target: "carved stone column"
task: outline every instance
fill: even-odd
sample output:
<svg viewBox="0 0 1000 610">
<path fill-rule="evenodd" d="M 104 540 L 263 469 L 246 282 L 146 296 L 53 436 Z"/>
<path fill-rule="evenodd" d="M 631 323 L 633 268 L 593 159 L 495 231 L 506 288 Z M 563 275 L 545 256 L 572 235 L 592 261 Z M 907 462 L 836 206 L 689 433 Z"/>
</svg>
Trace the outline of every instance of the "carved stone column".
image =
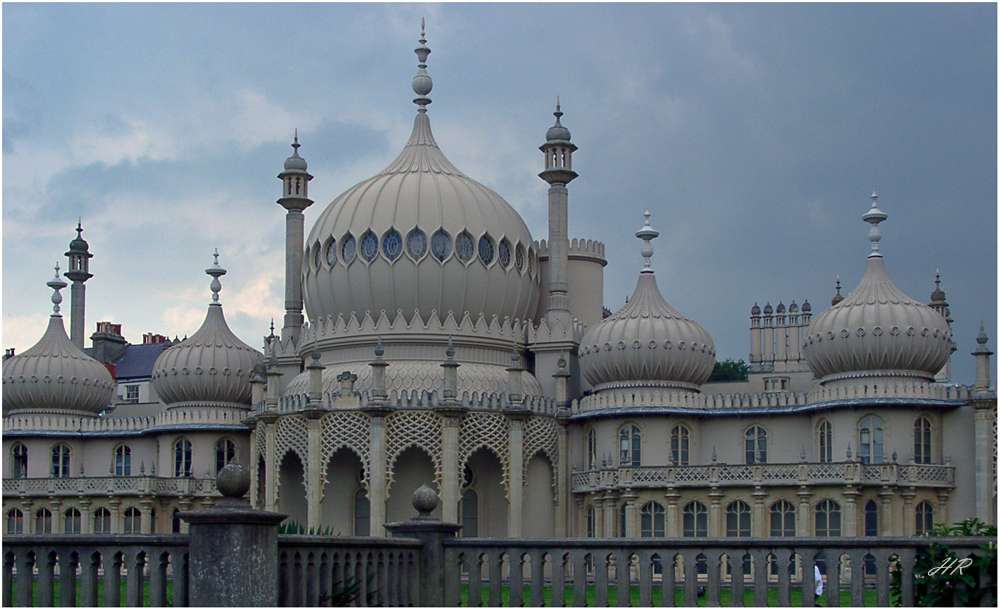
<svg viewBox="0 0 1000 610">
<path fill-rule="evenodd" d="M 625 531 L 621 534 L 627 538 L 636 538 L 640 537 L 640 528 L 637 502 L 638 494 L 630 489 L 624 492 L 622 497 L 625 503 Z"/>
<path fill-rule="evenodd" d="M 994 421 L 996 416 L 995 405 L 995 397 L 991 400 L 976 400 L 972 402 L 975 407 L 974 421 L 975 441 L 975 499 L 976 515 L 990 523 L 996 524 L 996 513 L 993 507 L 992 498 L 994 489 L 996 457 L 993 445 L 993 439 Z M 988 381 L 988 368 L 987 370 L 987 385 Z"/>
<path fill-rule="evenodd" d="M 81 514 L 81 534 L 93 534 L 93 522 L 92 522 L 90 509 L 92 501 L 84 497 L 80 497 L 78 501 Z"/>
<path fill-rule="evenodd" d="M 312 529 L 318 530 L 321 524 L 321 501 L 323 493 L 322 484 L 322 473 L 325 467 L 321 459 L 321 447 L 322 417 L 326 414 L 325 410 L 312 406 L 302 411 L 307 420 L 307 449 L 308 459 L 306 488 L 307 508 L 307 530 Z"/>
<path fill-rule="evenodd" d="M 709 512 L 709 537 L 720 537 L 726 535 L 722 525 L 721 512 L 721 501 L 724 496 L 724 491 L 716 487 L 712 487 L 709 492 L 710 503 Z"/>
<path fill-rule="evenodd" d="M 460 486 L 463 474 L 460 470 L 459 457 L 459 439 L 461 424 L 463 418 L 468 409 L 456 403 L 439 407 L 436 411 L 442 420 L 442 521 L 446 523 L 459 523 L 458 507 L 460 500 Z"/>
<path fill-rule="evenodd" d="M 265 425 L 265 511 L 272 512 L 276 509 L 277 499 L 277 476 L 280 465 L 276 463 L 276 423 L 278 419 L 278 414 L 271 411 L 265 411 L 259 415 L 260 425 Z"/>
<path fill-rule="evenodd" d="M 522 536 L 523 505 L 523 483 L 524 479 L 523 466 L 523 421 L 531 412 L 522 408 L 505 409 L 504 413 L 508 420 L 508 445 L 510 464 L 509 473 L 510 477 L 508 495 L 509 506 L 508 517 L 508 536 L 515 538 Z"/>
<path fill-rule="evenodd" d="M 950 490 L 944 489 L 939 489 L 937 493 L 939 501 L 937 514 L 935 514 L 934 522 L 938 523 L 949 523 L 947 502 L 950 494 Z"/>
<path fill-rule="evenodd" d="M 843 512 L 842 535 L 851 537 L 859 535 L 858 528 L 858 519 L 857 498 L 860 493 L 855 486 L 847 485 L 843 492 L 845 503 Z"/>
<path fill-rule="evenodd" d="M 556 418 L 557 422 L 558 462 L 556 474 L 556 485 L 555 536 L 561 538 L 569 536 L 568 528 L 569 518 L 568 512 L 569 504 L 569 470 L 568 465 L 569 461 L 568 448 L 568 410 L 560 408 Z"/>
<path fill-rule="evenodd" d="M 799 506 L 798 513 L 796 517 L 796 536 L 801 537 L 809 536 L 812 529 L 810 524 L 812 520 L 812 512 L 810 509 L 810 500 L 812 493 L 808 487 L 804 485 L 799 488 L 797 494 L 799 501 Z"/>
<path fill-rule="evenodd" d="M 142 497 L 140 500 L 141 511 L 140 516 L 140 532 L 144 534 L 148 534 L 153 532 L 153 523 L 152 519 L 153 499 L 152 497 Z"/>
<path fill-rule="evenodd" d="M 369 457 L 370 465 L 368 494 L 370 506 L 370 536 L 385 537 L 384 526 L 386 522 L 387 457 L 386 416 L 392 411 L 387 406 L 374 404 L 367 407 L 363 411 L 370 416 L 370 434 Z"/>
<path fill-rule="evenodd" d="M 669 487 L 665 493 L 665 497 L 667 501 L 666 516 L 666 537 L 680 537 L 682 534 L 682 526 L 678 510 L 678 502 L 681 494 L 673 487 Z"/>
<path fill-rule="evenodd" d="M 915 535 L 915 514 L 913 502 L 915 495 L 915 490 L 911 487 L 906 487 L 901 490 L 900 494 L 903 500 L 903 512 L 902 535 L 908 537 Z"/>
<path fill-rule="evenodd" d="M 767 528 L 765 524 L 767 519 L 767 514 L 765 510 L 765 501 L 768 494 L 767 490 L 760 486 L 756 486 L 753 492 L 752 522 L 751 537 L 762 537 L 767 535 Z"/>
<path fill-rule="evenodd" d="M 121 499 L 114 497 L 109 498 L 109 503 L 111 507 L 111 534 L 120 534 L 122 529 L 120 521 L 121 517 L 121 513 L 120 508 L 122 503 Z"/>
<path fill-rule="evenodd" d="M 884 486 L 879 493 L 881 504 L 881 513 L 882 515 L 880 531 L 882 536 L 893 536 L 892 511 L 892 499 L 894 495 L 893 490 L 887 486 Z"/>
<path fill-rule="evenodd" d="M 603 519 L 603 537 L 608 538 L 615 537 L 615 528 L 617 519 L 616 510 L 616 498 L 613 493 L 609 493 L 603 497 L 604 518 Z"/>
</svg>

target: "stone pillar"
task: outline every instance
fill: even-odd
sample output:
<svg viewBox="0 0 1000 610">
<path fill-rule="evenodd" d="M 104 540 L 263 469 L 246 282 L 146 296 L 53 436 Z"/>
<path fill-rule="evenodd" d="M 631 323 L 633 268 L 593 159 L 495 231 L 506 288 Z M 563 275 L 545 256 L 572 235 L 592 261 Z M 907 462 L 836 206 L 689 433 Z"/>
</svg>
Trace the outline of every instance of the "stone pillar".
<svg viewBox="0 0 1000 610">
<path fill-rule="evenodd" d="M 370 416 L 369 475 L 369 484 L 368 495 L 370 506 L 370 524 L 369 531 L 371 536 L 384 537 L 385 533 L 383 529 L 386 521 L 386 485 L 387 463 L 386 430 L 385 417 L 392 411 L 386 407 L 378 405 L 370 405 L 363 410 Z"/>
<path fill-rule="evenodd" d="M 266 426 L 265 431 L 265 488 L 264 492 L 265 498 L 264 510 L 272 512 L 276 509 L 277 499 L 277 478 L 280 465 L 276 463 L 276 423 L 279 416 L 273 412 L 264 412 L 259 417 L 260 425 Z"/>
<path fill-rule="evenodd" d="M 153 532 L 153 523 L 152 519 L 153 505 L 153 499 L 150 497 L 140 498 L 141 513 L 140 514 L 140 532 L 144 534 L 149 534 Z"/>
<path fill-rule="evenodd" d="M 121 508 L 122 500 L 116 497 L 112 497 L 109 499 L 111 518 L 111 534 L 120 534 L 122 529 L 121 520 Z"/>
<path fill-rule="evenodd" d="M 603 521 L 603 537 L 607 538 L 611 538 L 615 537 L 616 525 L 618 515 L 616 513 L 616 499 L 613 493 L 608 493 L 603 499 L 604 516 Z"/>
<path fill-rule="evenodd" d="M 304 465 L 306 477 L 307 519 L 307 532 L 311 529 L 318 530 L 321 524 L 321 501 L 323 493 L 321 475 L 325 467 L 321 458 L 321 448 L 322 418 L 325 414 L 324 410 L 311 408 L 303 411 L 303 415 L 307 418 L 307 446 L 308 462 Z"/>
<path fill-rule="evenodd" d="M 569 521 L 569 495 L 568 491 L 569 483 L 568 416 L 568 410 L 560 408 L 557 413 L 558 463 L 556 475 L 556 500 L 557 504 L 555 514 L 555 537 L 564 538 L 570 535 L 567 525 Z"/>
<path fill-rule="evenodd" d="M 847 485 L 843 491 L 844 499 L 844 506 L 842 518 L 842 535 L 852 537 L 859 535 L 857 518 L 858 514 L 857 503 L 857 497 L 860 492 L 853 486 Z M 883 517 L 882 521 L 886 521 Z"/>
<path fill-rule="evenodd" d="M 467 410 L 459 405 L 454 405 L 450 408 L 440 408 L 436 410 L 442 419 L 442 520 L 447 523 L 459 523 L 458 506 L 461 499 L 460 494 L 460 485 L 462 478 L 459 461 L 459 435 L 462 418 Z"/>
<path fill-rule="evenodd" d="M 529 414 L 523 409 L 508 409 L 504 411 L 508 419 L 508 444 L 510 464 L 509 473 L 508 500 L 509 504 L 508 517 L 508 537 L 517 538 L 522 537 L 523 501 L 523 484 L 524 480 L 523 465 L 523 421 Z"/>
<path fill-rule="evenodd" d="M 761 350 L 761 344 L 762 340 L 761 336 L 760 315 L 760 310 L 756 302 L 751 311 L 751 325 L 750 332 L 751 336 L 750 361 L 750 365 L 760 363 L 762 359 Z"/>
<path fill-rule="evenodd" d="M 180 515 L 189 525 L 189 602 L 191 606 L 234 607 L 276 606 L 278 602 L 278 565 L 277 526 L 287 516 L 253 509 L 241 499 L 250 487 L 249 472 L 234 462 L 221 469 L 217 479 L 217 486 L 226 499 L 215 508 L 196 512 L 187 512 Z"/>
<path fill-rule="evenodd" d="M 669 487 L 665 493 L 665 497 L 667 501 L 666 516 L 666 536 L 672 538 L 681 537 L 682 533 L 682 526 L 680 516 L 678 510 L 678 502 L 681 494 L 675 488 Z"/>
<path fill-rule="evenodd" d="M 562 114 L 558 101 L 555 114 L 556 124 L 548 130 L 546 143 L 539 148 L 545 154 L 545 170 L 538 175 L 550 185 L 548 192 L 548 241 L 549 257 L 548 268 L 549 284 L 548 288 L 549 294 L 548 309 L 544 314 L 550 328 L 554 328 L 557 322 L 566 327 L 572 322 L 569 310 L 569 301 L 568 252 L 569 248 L 568 227 L 568 192 L 567 185 L 578 176 L 572 169 L 572 154 L 577 148 L 570 140 L 570 132 L 560 124 Z"/>
<path fill-rule="evenodd" d="M 788 355 L 787 360 L 790 362 L 797 362 L 801 361 L 801 352 L 800 354 L 801 342 L 800 325 L 799 321 L 798 308 L 793 299 L 789 309 L 788 344 Z"/>
<path fill-rule="evenodd" d="M 765 509 L 765 501 L 769 492 L 757 485 L 752 493 L 753 498 L 752 515 L 752 522 L 751 537 L 763 537 L 768 535 L 768 529 L 765 524 L 767 520 L 767 513 Z"/>
<path fill-rule="evenodd" d="M 592 497 L 592 504 L 594 511 L 595 518 L 594 521 L 594 537 L 597 538 L 604 537 L 604 521 L 603 498 L 594 494 Z"/>
<path fill-rule="evenodd" d="M 620 534 L 627 538 L 637 538 L 641 536 L 637 503 L 638 494 L 631 490 L 627 490 L 623 495 L 623 499 L 625 503 L 625 531 Z"/>
<path fill-rule="evenodd" d="M 725 492 L 716 487 L 712 487 L 709 492 L 710 503 L 709 510 L 709 521 L 708 525 L 709 531 L 709 537 L 721 537 L 725 535 L 721 517 L 721 502 Z"/>
<path fill-rule="evenodd" d="M 777 309 L 776 322 L 774 331 L 775 335 L 775 350 L 776 348 L 775 359 L 778 362 L 785 362 L 787 359 L 787 345 L 788 341 L 787 334 L 787 328 L 785 324 L 785 309 L 782 303 L 779 302 Z"/>
<path fill-rule="evenodd" d="M 974 420 L 975 448 L 975 503 L 976 515 L 992 524 L 996 524 L 996 514 L 992 504 L 994 487 L 994 472 L 996 456 L 993 445 L 993 432 L 996 414 L 995 400 L 974 400 L 972 404 L 975 408 Z"/>
<path fill-rule="evenodd" d="M 437 494 L 425 483 L 413 494 L 413 506 L 419 512 L 418 516 L 404 522 L 386 524 L 385 528 L 395 537 L 416 538 L 423 542 L 418 565 L 416 570 L 419 581 L 419 597 L 415 605 L 423 607 L 445 607 L 445 570 L 443 540 L 454 537 L 462 526 L 456 523 L 445 523 L 434 518 L 431 514 L 438 504 Z"/>
<path fill-rule="evenodd" d="M 93 534 L 93 522 L 92 522 L 90 509 L 92 501 L 84 497 L 80 497 L 78 501 L 79 507 L 81 514 L 81 534 Z"/>
<path fill-rule="evenodd" d="M 764 311 L 762 335 L 762 363 L 766 364 L 774 362 L 774 343 L 773 310 L 769 303 L 765 307 Z"/>
<path fill-rule="evenodd" d="M 797 492 L 799 500 L 799 507 L 796 522 L 796 537 L 805 537 L 809 536 L 812 529 L 811 523 L 812 519 L 812 513 L 810 509 L 810 500 L 812 493 L 807 486 L 802 485 Z"/>
<path fill-rule="evenodd" d="M 886 537 L 894 535 L 892 520 L 892 499 L 894 495 L 892 489 L 887 486 L 878 491 L 881 503 L 881 516 L 880 525 L 881 535 Z"/>
<path fill-rule="evenodd" d="M 949 490 L 943 489 L 939 489 L 937 493 L 938 495 L 938 510 L 934 520 L 937 523 L 949 523 L 947 502 L 950 494 Z"/>
<path fill-rule="evenodd" d="M 906 537 L 910 537 L 915 535 L 915 513 L 913 501 L 915 496 L 915 490 L 911 487 L 906 487 L 901 490 L 900 494 L 903 499 L 903 514 L 902 535 Z"/>
</svg>

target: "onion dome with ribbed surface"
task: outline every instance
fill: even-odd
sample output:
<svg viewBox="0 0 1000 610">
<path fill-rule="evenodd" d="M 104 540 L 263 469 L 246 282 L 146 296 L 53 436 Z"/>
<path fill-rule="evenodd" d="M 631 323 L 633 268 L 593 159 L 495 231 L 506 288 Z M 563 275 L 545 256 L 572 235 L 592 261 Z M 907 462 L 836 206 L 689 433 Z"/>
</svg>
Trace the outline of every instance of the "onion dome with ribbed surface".
<svg viewBox="0 0 1000 610">
<path fill-rule="evenodd" d="M 53 289 L 52 301 L 54 305 L 47 330 L 35 345 L 21 354 L 8 358 L 2 365 L 3 403 L 3 415 L 18 411 L 74 413 L 84 415 L 96 415 L 108 407 L 114 397 L 115 381 L 105 366 L 76 347 L 67 336 L 59 310 L 62 297 L 58 291 L 67 285 L 59 276 L 59 268 L 57 265 L 55 278 L 46 284 Z"/>
<path fill-rule="evenodd" d="M 642 252 L 645 262 L 634 293 L 622 309 L 588 329 L 581 342 L 579 350 L 581 371 L 595 390 L 641 386 L 670 387 L 695 390 L 709 378 L 715 364 L 715 349 L 711 336 L 700 325 L 673 309 L 659 292 L 650 261 L 653 251 L 650 241 L 659 234 L 649 226 L 649 214 L 647 210 L 645 226 L 635 234 L 644 241 Z"/>
<path fill-rule="evenodd" d="M 877 195 L 873 193 L 871 209 L 862 218 L 872 225 L 869 235 L 872 246 L 865 272 L 858 286 L 846 298 L 817 315 L 808 327 L 803 344 L 803 352 L 811 369 L 823 383 L 837 379 L 859 377 L 912 377 L 932 381 L 935 375 L 946 363 L 951 351 L 951 334 L 945 318 L 929 307 L 907 296 L 895 286 L 889 277 L 878 244 L 882 234 L 878 224 L 888 217 L 876 205 Z"/>
<path fill-rule="evenodd" d="M 180 403 L 208 403 L 212 404 L 233 403 L 249 404 L 251 397 L 250 379 L 255 365 L 263 355 L 240 340 L 230 329 L 225 320 L 218 293 L 221 289 L 220 276 L 225 274 L 226 270 L 219 266 L 216 251 L 214 265 L 205 272 L 214 278 L 211 283 L 213 299 L 203 324 L 192 336 L 162 352 L 155 362 L 152 375 L 152 384 L 163 402 L 169 405 Z"/>
<path fill-rule="evenodd" d="M 499 194 L 463 174 L 444 156 L 433 136 L 426 109 L 432 84 L 424 63 L 430 51 L 422 34 L 418 49 L 418 73 L 413 82 L 418 109 L 410 139 L 396 159 L 382 171 L 341 194 L 320 214 L 307 239 L 303 268 L 305 308 L 309 319 L 363 317 L 369 310 L 375 318 L 384 310 L 393 318 L 399 310 L 409 321 L 418 309 L 423 319 L 435 311 L 442 321 L 451 310 L 458 319 L 467 311 L 474 321 L 482 313 L 488 322 L 492 317 L 528 320 L 534 316 L 539 296 L 539 269 L 533 239 L 523 219 Z"/>
</svg>

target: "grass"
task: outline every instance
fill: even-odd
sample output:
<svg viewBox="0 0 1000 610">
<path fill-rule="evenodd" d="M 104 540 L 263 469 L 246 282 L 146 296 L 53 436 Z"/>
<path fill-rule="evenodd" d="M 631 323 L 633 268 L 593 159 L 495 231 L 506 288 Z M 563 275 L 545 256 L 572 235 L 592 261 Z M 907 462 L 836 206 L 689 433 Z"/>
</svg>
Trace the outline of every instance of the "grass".
<svg viewBox="0 0 1000 610">
<path fill-rule="evenodd" d="M 754 607 L 754 591 L 751 585 L 747 585 L 744 590 L 744 606 Z M 732 599 L 730 590 L 722 588 L 720 598 L 721 607 L 731 606 Z M 876 607 L 876 595 L 874 591 L 865 591 L 864 607 Z M 655 585 L 652 594 L 652 606 L 660 606 L 662 601 L 662 589 Z M 630 605 L 635 607 L 640 605 L 638 586 L 632 586 L 630 590 Z M 683 588 L 675 588 L 674 606 L 685 607 Z M 802 606 L 802 591 L 792 590 L 790 597 L 791 606 Z M 767 607 L 778 607 L 777 590 L 768 589 Z M 588 586 L 586 592 L 587 606 L 594 607 L 596 598 L 594 586 Z M 840 606 L 851 607 L 851 595 L 849 591 L 840 591 Z M 543 595 L 543 606 L 552 606 L 552 588 L 546 585 Z M 617 606 L 617 590 L 609 585 L 608 594 L 608 606 Z M 566 606 L 573 606 L 573 586 L 566 586 L 564 598 Z M 501 593 L 501 606 L 508 606 L 510 598 L 509 587 L 503 586 Z M 467 586 L 463 586 L 461 592 L 461 605 L 469 605 Z M 530 606 L 530 588 L 525 586 L 523 592 L 524 606 Z M 488 590 L 483 587 L 480 606 L 488 606 Z M 707 596 L 703 595 L 697 599 L 697 606 L 707 606 Z M 823 606 L 827 605 L 827 594 L 818 597 L 818 603 Z"/>
<path fill-rule="evenodd" d="M 64 606 L 61 598 L 59 577 L 53 581 L 53 606 Z M 105 607 L 104 594 L 104 579 L 99 579 L 97 585 L 97 607 Z M 127 598 L 126 580 L 123 576 L 120 585 L 120 605 L 125 606 Z M 148 580 L 143 583 L 143 601 L 142 606 L 149 607 L 150 585 Z M 166 590 L 167 606 L 172 606 L 173 598 L 173 583 L 168 580 L 166 584 Z M 36 579 L 33 583 L 33 591 L 32 602 L 36 607 L 39 603 L 39 593 L 38 588 L 39 584 Z M 75 607 L 84 605 L 82 597 L 82 586 L 78 580 Z M 11 585 L 11 599 L 16 605 L 17 601 L 17 581 L 15 577 Z"/>
</svg>

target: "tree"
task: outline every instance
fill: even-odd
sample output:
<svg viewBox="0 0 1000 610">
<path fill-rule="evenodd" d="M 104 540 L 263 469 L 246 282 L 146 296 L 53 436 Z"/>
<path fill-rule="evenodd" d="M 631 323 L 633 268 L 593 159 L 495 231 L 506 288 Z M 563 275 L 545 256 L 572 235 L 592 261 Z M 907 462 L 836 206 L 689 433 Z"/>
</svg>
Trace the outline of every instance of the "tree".
<svg viewBox="0 0 1000 610">
<path fill-rule="evenodd" d="M 716 362 L 712 373 L 707 382 L 746 381 L 748 378 L 749 367 L 742 358 L 739 360 L 728 359 Z"/>
</svg>

